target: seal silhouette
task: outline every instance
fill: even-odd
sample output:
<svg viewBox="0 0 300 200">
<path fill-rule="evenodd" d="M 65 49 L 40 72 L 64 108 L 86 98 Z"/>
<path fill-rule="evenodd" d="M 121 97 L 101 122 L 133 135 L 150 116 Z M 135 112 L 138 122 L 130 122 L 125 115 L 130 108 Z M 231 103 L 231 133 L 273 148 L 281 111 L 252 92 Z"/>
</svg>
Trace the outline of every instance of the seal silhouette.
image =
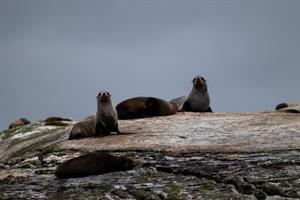
<svg viewBox="0 0 300 200">
<path fill-rule="evenodd" d="M 66 161 L 58 166 L 55 172 L 56 177 L 61 179 L 72 178 L 83 177 L 93 175 L 97 175 L 117 171 L 123 171 L 132 169 L 137 166 L 137 162 L 126 157 L 117 157 L 107 153 L 101 152 L 93 152 Z"/>
<path fill-rule="evenodd" d="M 123 101 L 119 103 L 116 107 L 117 112 L 119 120 L 120 119 L 132 119 L 150 117 L 159 116 L 163 116 L 176 114 L 177 110 L 177 106 L 176 104 L 172 102 L 168 102 L 162 99 L 153 97 L 135 97 Z"/>
</svg>

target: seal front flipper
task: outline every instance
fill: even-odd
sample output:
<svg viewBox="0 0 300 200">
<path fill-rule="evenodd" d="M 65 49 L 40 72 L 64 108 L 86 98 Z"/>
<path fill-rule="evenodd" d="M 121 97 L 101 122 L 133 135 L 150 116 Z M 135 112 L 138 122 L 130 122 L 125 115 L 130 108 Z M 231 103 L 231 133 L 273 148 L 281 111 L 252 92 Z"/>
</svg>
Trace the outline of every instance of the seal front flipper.
<svg viewBox="0 0 300 200">
<path fill-rule="evenodd" d="M 213 112 L 211 108 L 212 107 L 208 107 L 206 111 L 204 112 Z"/>
<path fill-rule="evenodd" d="M 182 109 L 177 112 L 181 112 L 188 111 L 186 112 L 192 111 L 192 109 L 189 102 L 187 101 L 186 100 L 182 107 Z"/>
<path fill-rule="evenodd" d="M 103 135 L 108 134 L 106 130 L 107 130 L 107 128 L 105 124 L 101 121 L 97 123 L 96 123 L 95 127 L 95 131 L 97 135 Z"/>
</svg>

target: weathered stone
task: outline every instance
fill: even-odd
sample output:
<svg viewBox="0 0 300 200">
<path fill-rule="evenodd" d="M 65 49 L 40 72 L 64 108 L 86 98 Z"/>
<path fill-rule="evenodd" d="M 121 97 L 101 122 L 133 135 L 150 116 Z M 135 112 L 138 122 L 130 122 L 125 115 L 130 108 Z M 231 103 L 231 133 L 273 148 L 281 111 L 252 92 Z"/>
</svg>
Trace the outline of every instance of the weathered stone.
<svg viewBox="0 0 300 200">
<path fill-rule="evenodd" d="M 65 126 L 46 126 L 42 123 L 34 123 L 23 128 L 18 128 L 6 135 L 0 142 L 0 199 L 226 199 L 300 199 L 300 114 L 273 112 L 271 113 L 182 113 L 172 116 L 123 121 L 119 121 L 120 131 L 125 134 L 115 134 L 104 137 L 87 138 L 71 141 L 67 140 L 72 124 Z M 136 169 L 124 172 L 115 172 L 102 175 L 64 180 L 55 179 L 54 172 L 57 166 L 64 161 L 95 150 L 107 151 L 117 156 L 126 156 L 138 161 L 142 164 Z M 38 149 L 42 149 L 45 163 L 41 165 L 36 154 Z"/>
</svg>

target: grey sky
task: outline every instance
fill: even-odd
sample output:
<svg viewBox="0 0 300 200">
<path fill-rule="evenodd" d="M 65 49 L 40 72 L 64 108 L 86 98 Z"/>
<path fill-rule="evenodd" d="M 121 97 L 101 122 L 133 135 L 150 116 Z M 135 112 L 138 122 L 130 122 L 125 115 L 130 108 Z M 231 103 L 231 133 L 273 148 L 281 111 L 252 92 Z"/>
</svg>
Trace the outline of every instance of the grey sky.
<svg viewBox="0 0 300 200">
<path fill-rule="evenodd" d="M 0 110 L 0 130 L 4 129 L 16 118 L 25 117 L 31 120 L 42 119 L 52 115 L 71 117 L 75 120 L 80 120 L 96 111 L 96 95 L 100 90 L 107 89 L 112 95 L 115 104 L 126 98 L 143 95 L 168 99 L 187 94 L 190 90 L 193 77 L 200 74 L 207 78 L 212 104 L 212 109 L 217 112 L 265 111 L 273 109 L 276 104 L 284 101 L 300 103 L 300 0 L 226 0 L 189 1 L 179 0 L 152 1 L 124 0 L 115 1 L 109 0 L 89 1 L 63 0 L 44 1 L 40 0 L 0 0 L 0 89 L 1 93 Z"/>
</svg>

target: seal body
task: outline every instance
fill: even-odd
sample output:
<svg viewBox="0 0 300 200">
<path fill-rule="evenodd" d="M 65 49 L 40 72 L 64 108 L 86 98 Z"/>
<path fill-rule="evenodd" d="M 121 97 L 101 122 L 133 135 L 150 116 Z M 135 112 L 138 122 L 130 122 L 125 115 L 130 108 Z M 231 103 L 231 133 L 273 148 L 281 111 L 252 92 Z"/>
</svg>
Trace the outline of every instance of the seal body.
<svg viewBox="0 0 300 200">
<path fill-rule="evenodd" d="M 11 129 L 22 126 L 32 123 L 30 121 L 25 118 L 21 118 L 14 121 L 14 122 L 9 125 L 9 129 Z"/>
<path fill-rule="evenodd" d="M 197 76 L 193 79 L 192 84 L 193 82 L 193 87 L 189 94 L 180 111 L 202 112 L 212 112 L 211 108 L 210 107 L 210 99 L 208 91 L 207 86 L 206 80 L 201 76 Z"/>
<path fill-rule="evenodd" d="M 102 152 L 92 152 L 94 153 L 89 153 L 85 155 L 74 158 L 66 161 L 59 165 L 55 172 L 55 176 L 62 179 L 69 178 L 83 177 L 91 175 L 97 175 L 117 171 L 123 171 L 133 169 L 137 164 L 136 162 L 128 158 L 124 157 L 118 157 Z"/>
<path fill-rule="evenodd" d="M 172 102 L 168 102 L 162 99 L 157 98 L 153 97 L 135 97 L 123 101 L 119 103 L 116 107 L 119 119 L 132 119 L 150 117 L 159 116 L 163 116 L 176 114 L 177 110 L 177 106 L 176 104 Z"/>
<path fill-rule="evenodd" d="M 115 109 L 112 105 L 111 99 L 111 95 L 106 91 L 101 91 L 96 98 L 97 98 L 97 108 L 96 117 L 92 118 L 76 123 L 73 127 L 71 131 L 69 136 L 69 140 L 82 138 L 85 137 L 89 137 L 99 135 L 107 135 L 112 132 L 118 132 L 119 134 L 118 124 L 118 120 L 117 113 Z"/>
<path fill-rule="evenodd" d="M 187 97 L 186 96 L 183 96 L 175 98 L 171 100 L 170 99 L 170 103 L 175 103 L 177 106 L 178 110 L 182 110 L 182 108 L 184 104 L 187 99 Z"/>
<path fill-rule="evenodd" d="M 295 113 L 300 113 L 300 106 L 299 104 L 285 103 L 281 103 L 277 105 L 275 109 L 278 112 Z"/>
<path fill-rule="evenodd" d="M 108 91 L 102 91 L 98 94 L 97 99 L 97 110 L 95 122 L 95 130 L 97 134 L 107 135 L 111 132 L 118 132 L 119 134 L 118 123 L 118 118 L 116 110 L 112 105 L 111 96 Z"/>
<path fill-rule="evenodd" d="M 69 140 L 82 138 L 85 137 L 89 137 L 97 135 L 95 129 L 95 119 L 88 119 L 90 120 L 86 120 L 76 123 L 72 128 L 69 135 Z"/>
</svg>

